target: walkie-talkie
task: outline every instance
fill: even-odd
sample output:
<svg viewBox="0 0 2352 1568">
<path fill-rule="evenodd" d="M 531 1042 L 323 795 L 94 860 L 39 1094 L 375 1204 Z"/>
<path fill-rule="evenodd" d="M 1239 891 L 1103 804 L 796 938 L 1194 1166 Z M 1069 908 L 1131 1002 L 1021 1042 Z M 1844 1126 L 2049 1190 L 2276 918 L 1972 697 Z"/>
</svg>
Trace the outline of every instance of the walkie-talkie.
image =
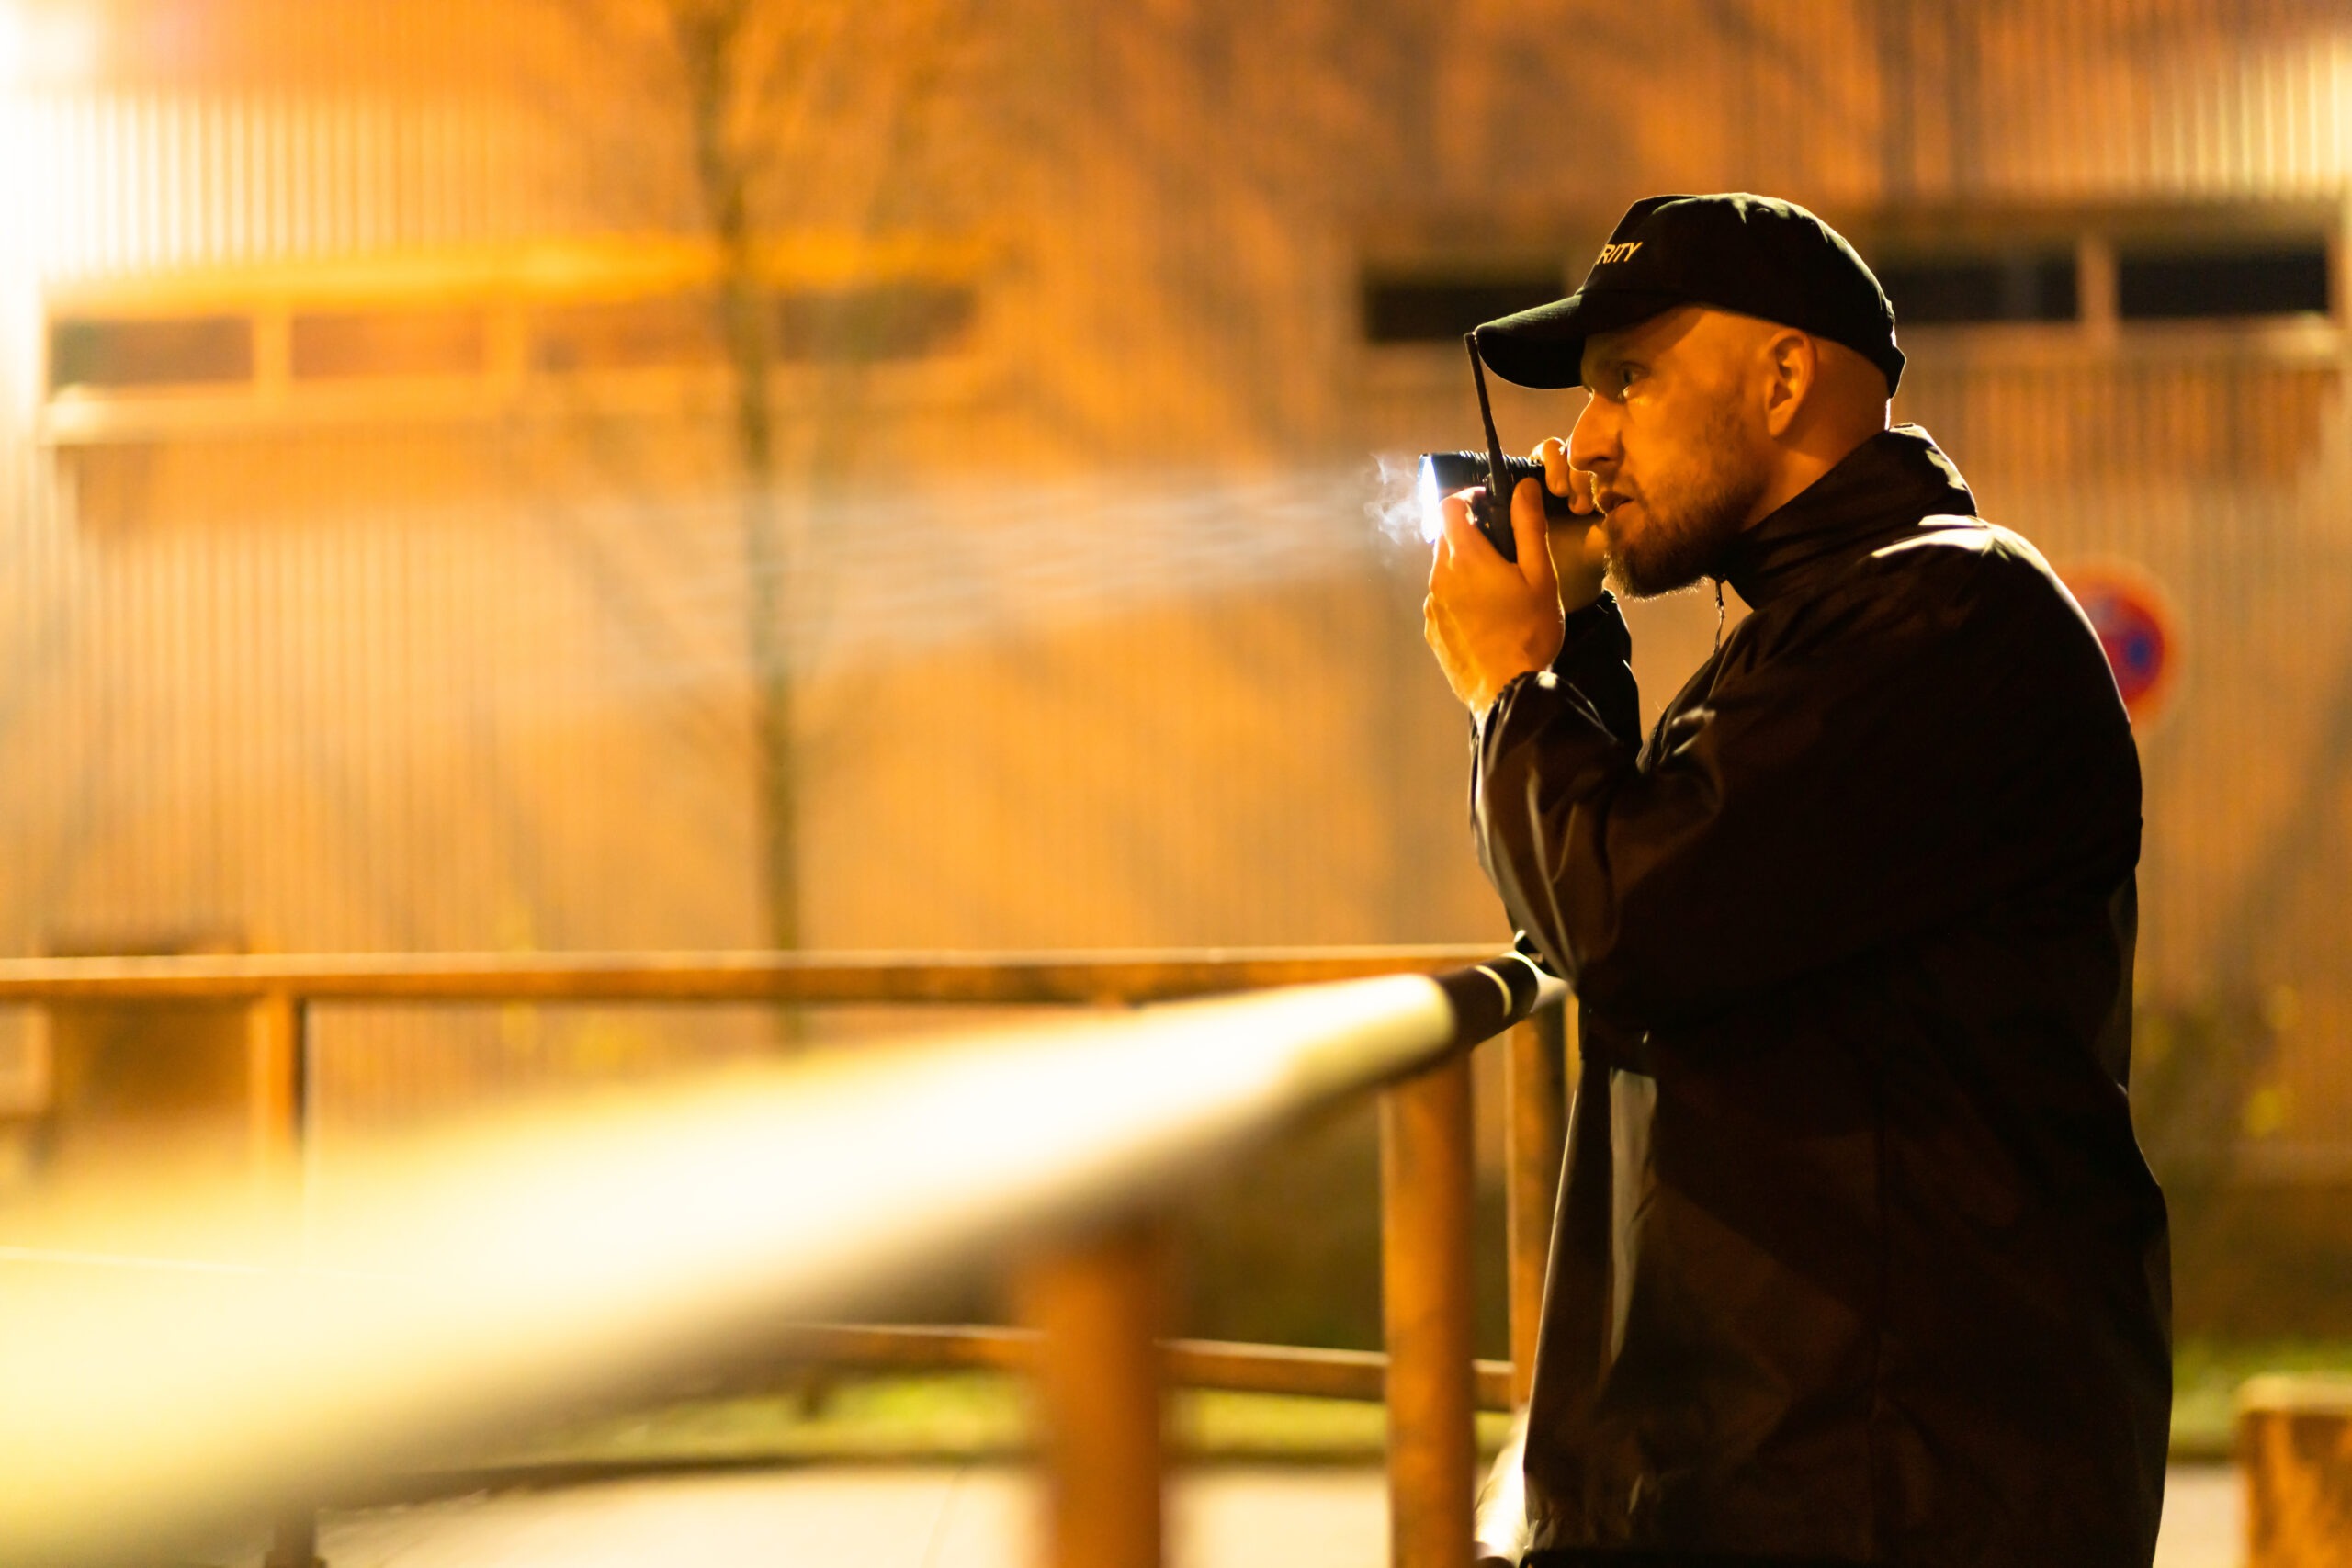
<svg viewBox="0 0 2352 1568">
<path fill-rule="evenodd" d="M 1483 498 L 1474 498 L 1472 509 L 1475 521 L 1506 560 L 1516 562 L 1516 541 L 1510 517 L 1511 498 L 1515 484 L 1494 421 L 1475 329 L 1464 338 L 1469 355 L 1487 446 L 1488 467 Z"/>
<path fill-rule="evenodd" d="M 1496 427 L 1475 332 L 1465 336 L 1487 445 L 1486 452 L 1463 451 L 1425 454 L 1420 459 L 1420 490 L 1428 537 L 1436 537 L 1436 510 L 1442 497 L 1474 486 L 1484 486 L 1471 500 L 1471 513 L 1476 525 L 1505 560 L 1517 561 L 1516 542 L 1510 518 L 1511 496 L 1521 479 L 1534 479 L 1541 489 L 1547 519 L 1559 520 L 1575 516 L 1569 498 L 1554 494 L 1544 483 L 1544 465 L 1534 459 L 1505 456 Z"/>
</svg>

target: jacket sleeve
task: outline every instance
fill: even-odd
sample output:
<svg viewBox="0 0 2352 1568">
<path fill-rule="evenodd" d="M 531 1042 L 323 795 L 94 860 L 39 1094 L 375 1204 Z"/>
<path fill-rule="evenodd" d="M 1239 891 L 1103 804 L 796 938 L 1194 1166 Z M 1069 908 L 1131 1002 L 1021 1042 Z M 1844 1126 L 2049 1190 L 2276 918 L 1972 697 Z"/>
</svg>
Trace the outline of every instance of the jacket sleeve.
<svg viewBox="0 0 2352 1568">
<path fill-rule="evenodd" d="M 2126 722 L 2098 644 L 2062 591 L 2026 562 L 1950 551 L 1946 559 L 1886 568 L 1770 626 L 1744 626 L 1724 651 L 1711 690 L 1672 716 L 1643 764 L 1574 680 L 1557 671 L 1522 676 L 1503 691 L 1478 727 L 1475 803 L 1481 858 L 1509 911 L 1590 1006 L 1634 1028 L 1696 1015 L 2001 899 L 2065 884 L 2104 889 L 2132 867 L 2138 834 L 2138 774 Z"/>
<path fill-rule="evenodd" d="M 1562 699 L 1601 735 L 1622 746 L 1629 757 L 1638 750 L 1640 739 L 1638 689 L 1630 665 L 1631 637 L 1614 594 L 1604 590 L 1594 602 L 1566 616 L 1562 647 L 1548 673 Z M 1479 764 L 1484 723 L 1473 726 L 1472 815 L 1475 825 L 1483 819 L 1484 767 Z M 1496 881 L 1496 868 L 1487 859 L 1488 837 L 1482 831 L 1476 835 L 1482 864 L 1491 883 Z"/>
<path fill-rule="evenodd" d="M 1551 667 L 1552 673 L 1578 694 L 1611 738 L 1637 750 L 1641 742 L 1638 689 L 1630 665 L 1632 640 L 1615 595 L 1604 590 L 1594 602 L 1566 617 L 1562 649 Z"/>
</svg>

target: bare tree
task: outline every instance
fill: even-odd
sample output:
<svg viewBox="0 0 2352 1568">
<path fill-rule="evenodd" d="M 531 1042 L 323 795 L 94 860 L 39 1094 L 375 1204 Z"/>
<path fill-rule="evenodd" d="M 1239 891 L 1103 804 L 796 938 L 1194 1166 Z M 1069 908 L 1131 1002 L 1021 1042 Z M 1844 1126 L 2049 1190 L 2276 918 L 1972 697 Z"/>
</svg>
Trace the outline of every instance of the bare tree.
<svg viewBox="0 0 2352 1568">
<path fill-rule="evenodd" d="M 834 476 L 825 428 L 792 430 L 776 394 L 780 303 L 771 264 L 780 238 L 818 227 L 833 235 L 870 235 L 905 219 L 929 147 L 926 131 L 967 39 L 955 0 L 561 0 L 582 42 L 631 85 L 622 104 L 594 106 L 603 136 L 582 143 L 605 156 L 594 177 L 614 183 L 616 203 L 694 232 L 710 246 L 712 332 L 723 369 L 727 491 L 738 512 L 762 898 L 769 943 L 782 950 L 803 945 L 806 917 L 798 831 L 804 784 L 797 746 L 796 648 L 789 599 L 797 561 L 785 492 L 793 480 L 818 486 Z M 816 356 L 832 359 L 808 425 L 835 427 L 850 416 L 862 393 L 861 345 L 855 321 L 817 333 Z"/>
<path fill-rule="evenodd" d="M 753 0 L 669 0 L 670 28 L 683 77 L 696 186 L 707 231 L 717 246 L 718 327 L 730 379 L 732 438 L 740 473 L 741 524 L 746 587 L 746 649 L 752 690 L 755 797 L 760 809 L 760 863 L 770 943 L 778 949 L 797 949 L 803 939 L 797 829 L 801 783 L 795 752 L 794 679 L 780 599 L 787 561 L 776 488 L 776 435 L 771 370 L 773 325 L 755 263 L 751 189 L 759 156 L 756 143 L 740 129 L 741 101 L 752 88 L 747 59 Z"/>
</svg>

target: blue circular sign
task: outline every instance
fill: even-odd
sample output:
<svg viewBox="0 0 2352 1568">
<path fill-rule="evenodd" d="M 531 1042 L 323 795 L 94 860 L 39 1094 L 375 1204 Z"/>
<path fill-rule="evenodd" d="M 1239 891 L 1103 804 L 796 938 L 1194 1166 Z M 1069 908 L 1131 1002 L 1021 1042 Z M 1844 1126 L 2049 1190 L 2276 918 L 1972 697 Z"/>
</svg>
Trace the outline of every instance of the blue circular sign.
<svg viewBox="0 0 2352 1568">
<path fill-rule="evenodd" d="M 2177 621 L 2160 587 L 2143 570 L 2118 563 L 2101 563 L 2071 569 L 2064 576 L 2099 640 L 2114 675 L 2120 694 L 2135 723 L 2144 721 L 2162 706 L 2177 676 L 2179 653 Z"/>
</svg>

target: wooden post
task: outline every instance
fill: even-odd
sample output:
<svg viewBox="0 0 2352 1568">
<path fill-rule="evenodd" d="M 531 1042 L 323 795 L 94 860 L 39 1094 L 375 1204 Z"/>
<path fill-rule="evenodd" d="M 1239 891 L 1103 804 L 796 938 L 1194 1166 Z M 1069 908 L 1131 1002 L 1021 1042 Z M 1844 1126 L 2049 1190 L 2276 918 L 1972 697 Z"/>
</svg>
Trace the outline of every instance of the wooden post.
<svg viewBox="0 0 2352 1568">
<path fill-rule="evenodd" d="M 270 1544 L 262 1561 L 262 1568 L 326 1568 L 325 1561 L 317 1555 L 316 1512 L 307 1506 L 289 1508 L 280 1513 L 275 1522 Z"/>
<path fill-rule="evenodd" d="M 2352 1380 L 2269 1375 L 2251 1380 L 2241 1392 L 2238 1404 L 2238 1450 L 2245 1487 L 2248 1568 L 2335 1568 L 2352 1560 Z"/>
<path fill-rule="evenodd" d="M 249 1139 L 253 1168 L 257 1181 L 271 1190 L 289 1190 L 300 1177 L 306 1110 L 305 1008 L 301 998 L 289 990 L 272 990 L 254 1000 L 248 1017 L 246 1073 Z"/>
<path fill-rule="evenodd" d="M 1384 1314 L 1388 1352 L 1387 1438 L 1392 1568 L 1470 1568 L 1476 1457 L 1473 1404 L 1473 1311 L 1470 1238 L 1473 1212 L 1471 1083 L 1467 1055 L 1456 1055 L 1434 1068 L 1384 1090 L 1381 1099 Z"/>
<path fill-rule="evenodd" d="M 247 1104 L 252 1169 L 257 1192 L 264 1203 L 297 1211 L 302 1199 L 308 1113 L 306 1009 L 302 998 L 289 989 L 266 991 L 250 1005 L 247 1034 Z M 308 1505 L 288 1505 L 277 1515 L 262 1568 L 325 1568 L 316 1551 L 316 1510 Z"/>
<path fill-rule="evenodd" d="M 1159 1568 L 1162 1548 L 1162 1418 L 1160 1355 L 1156 1341 L 1161 1292 L 1160 1245 L 1155 1227 L 1133 1224 L 1082 1238 L 1030 1262 L 1018 1283 L 1023 1317 L 1043 1335 L 1035 1366 L 1048 1493 L 1048 1562 L 1054 1568 Z"/>
<path fill-rule="evenodd" d="M 1548 1009 L 1513 1028 L 1508 1035 L 1505 1082 L 1506 1190 L 1509 1321 L 1512 1404 L 1520 1407 L 1528 1402 L 1566 1138 L 1567 1067 L 1566 1008 Z"/>
</svg>

